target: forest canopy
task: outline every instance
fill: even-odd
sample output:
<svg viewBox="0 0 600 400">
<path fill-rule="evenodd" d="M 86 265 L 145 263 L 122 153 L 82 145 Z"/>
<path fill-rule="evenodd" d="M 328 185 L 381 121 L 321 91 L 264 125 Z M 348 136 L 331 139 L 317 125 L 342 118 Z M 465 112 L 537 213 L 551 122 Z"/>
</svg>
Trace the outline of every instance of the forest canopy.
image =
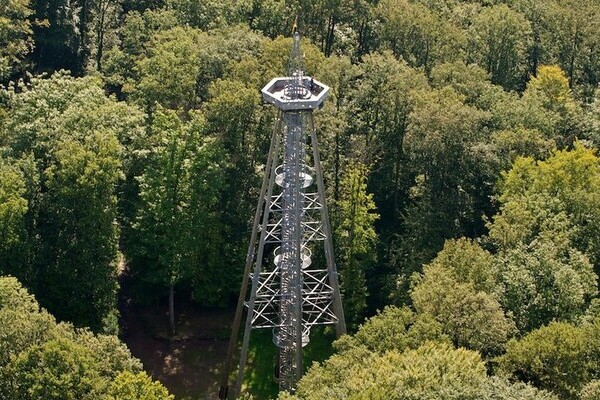
<svg viewBox="0 0 600 400">
<path fill-rule="evenodd" d="M 315 115 L 343 301 L 350 334 L 337 340 L 333 357 L 308 369 L 295 394 L 281 394 L 279 398 L 384 399 L 537 399 L 597 400 L 600 396 L 600 303 L 598 291 L 600 261 L 600 0 L 236 0 L 0 0 L 0 276 L 0 351 L 0 398 L 52 398 L 57 389 L 68 398 L 169 399 L 167 389 L 147 376 L 119 339 L 119 281 L 126 275 L 136 303 L 171 300 L 170 330 L 176 331 L 174 291 L 201 307 L 229 307 L 237 296 L 276 110 L 261 103 L 260 87 L 286 71 L 294 16 L 298 15 L 306 73 L 331 86 L 331 97 Z M 57 375 L 57 370 L 77 368 L 81 376 Z"/>
</svg>

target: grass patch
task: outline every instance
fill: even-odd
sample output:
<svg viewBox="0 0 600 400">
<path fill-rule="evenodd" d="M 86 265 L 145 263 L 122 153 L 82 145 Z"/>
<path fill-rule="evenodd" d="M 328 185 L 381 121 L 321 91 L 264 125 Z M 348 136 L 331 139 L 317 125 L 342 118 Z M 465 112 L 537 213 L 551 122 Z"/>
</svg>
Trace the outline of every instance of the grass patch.
<svg viewBox="0 0 600 400">
<path fill-rule="evenodd" d="M 272 331 L 269 329 L 253 330 L 249 346 L 248 361 L 244 377 L 243 390 L 253 395 L 255 399 L 259 400 L 276 399 L 278 392 L 278 384 L 275 379 L 275 370 L 277 363 L 278 353 L 277 349 L 272 340 Z M 328 327 L 317 327 L 311 332 L 309 344 L 304 349 L 304 371 L 306 372 L 314 362 L 322 362 L 332 355 L 333 351 L 331 344 L 335 338 L 335 334 L 332 328 Z"/>
<path fill-rule="evenodd" d="M 271 399 L 276 397 L 278 392 L 278 386 L 274 376 L 277 359 L 277 349 L 272 341 L 272 331 L 269 329 L 260 329 L 252 332 L 249 346 L 248 359 L 244 376 L 243 391 L 245 390 L 252 394 L 256 399 Z"/>
</svg>

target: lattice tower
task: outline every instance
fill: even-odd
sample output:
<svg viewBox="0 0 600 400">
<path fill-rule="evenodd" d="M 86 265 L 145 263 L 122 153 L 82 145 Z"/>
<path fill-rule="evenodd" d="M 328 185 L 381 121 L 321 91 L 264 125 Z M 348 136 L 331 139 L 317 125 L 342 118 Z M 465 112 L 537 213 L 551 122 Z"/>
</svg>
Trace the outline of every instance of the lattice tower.
<svg viewBox="0 0 600 400">
<path fill-rule="evenodd" d="M 273 328 L 273 343 L 279 348 L 278 379 L 280 390 L 294 391 L 303 371 L 302 349 L 309 341 L 311 327 L 318 325 L 335 325 L 338 336 L 346 331 L 333 251 L 316 131 L 314 127 L 313 110 L 321 107 L 329 91 L 329 87 L 304 73 L 299 31 L 295 30 L 287 77 L 274 78 L 261 90 L 264 100 L 279 107 L 279 115 L 274 128 L 260 196 L 255 215 L 242 286 L 234 321 L 226 362 L 224 366 L 220 398 L 228 399 L 229 374 L 244 308 L 247 312 L 234 397 L 240 394 L 248 352 L 250 334 L 253 329 Z M 313 265 L 311 248 L 317 243 L 324 245 L 325 263 L 321 266 Z"/>
</svg>

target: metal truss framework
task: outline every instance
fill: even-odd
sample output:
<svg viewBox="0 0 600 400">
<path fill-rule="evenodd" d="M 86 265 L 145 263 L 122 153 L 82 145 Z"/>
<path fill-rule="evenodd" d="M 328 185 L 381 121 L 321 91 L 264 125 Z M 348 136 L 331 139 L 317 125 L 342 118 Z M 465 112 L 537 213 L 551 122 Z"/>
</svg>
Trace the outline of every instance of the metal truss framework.
<svg viewBox="0 0 600 400">
<path fill-rule="evenodd" d="M 302 347 L 308 343 L 311 328 L 317 325 L 335 325 L 338 337 L 346 331 L 335 263 L 318 146 L 312 111 L 321 106 L 328 93 L 329 87 L 303 74 L 299 34 L 295 31 L 288 77 L 273 79 L 262 91 L 266 101 L 276 105 L 281 110 L 274 128 L 260 196 L 255 214 L 240 296 L 237 307 L 219 397 L 223 399 L 240 394 L 248 352 L 250 334 L 253 329 L 273 328 L 273 342 L 279 349 L 278 379 L 280 390 L 293 391 L 303 372 Z M 236 350 L 243 309 L 247 311 L 235 391 L 228 393 L 229 375 L 233 354 Z M 312 248 L 317 244 L 323 245 L 326 263 L 313 262 Z"/>
</svg>

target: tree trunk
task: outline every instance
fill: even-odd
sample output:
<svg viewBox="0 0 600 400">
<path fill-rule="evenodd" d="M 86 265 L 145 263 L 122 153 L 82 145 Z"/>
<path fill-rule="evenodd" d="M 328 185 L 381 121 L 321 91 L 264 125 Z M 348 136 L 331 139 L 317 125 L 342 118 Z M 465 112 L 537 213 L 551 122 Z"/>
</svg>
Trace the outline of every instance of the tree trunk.
<svg viewBox="0 0 600 400">
<path fill-rule="evenodd" d="M 174 284 L 170 284 L 169 289 L 169 320 L 171 336 L 175 334 L 175 328 L 174 307 Z"/>
<path fill-rule="evenodd" d="M 79 26 L 80 34 L 79 51 L 79 56 L 78 75 L 83 75 L 85 71 L 87 62 L 89 55 L 89 50 L 87 32 L 89 20 L 89 7 L 88 0 L 82 0 L 81 5 L 80 17 Z"/>
<path fill-rule="evenodd" d="M 97 46 L 96 63 L 98 71 L 102 72 L 102 61 L 104 44 L 105 24 L 106 15 L 108 11 L 109 5 L 109 1 L 104 2 L 106 3 L 100 2 L 99 9 L 99 24 L 97 33 L 98 37 L 97 42 Z"/>
<path fill-rule="evenodd" d="M 335 25 L 336 23 L 335 16 L 332 12 L 328 20 L 328 26 L 326 36 L 325 46 L 325 50 L 324 52 L 327 57 L 329 57 L 330 56 L 332 51 L 335 31 Z"/>
</svg>

